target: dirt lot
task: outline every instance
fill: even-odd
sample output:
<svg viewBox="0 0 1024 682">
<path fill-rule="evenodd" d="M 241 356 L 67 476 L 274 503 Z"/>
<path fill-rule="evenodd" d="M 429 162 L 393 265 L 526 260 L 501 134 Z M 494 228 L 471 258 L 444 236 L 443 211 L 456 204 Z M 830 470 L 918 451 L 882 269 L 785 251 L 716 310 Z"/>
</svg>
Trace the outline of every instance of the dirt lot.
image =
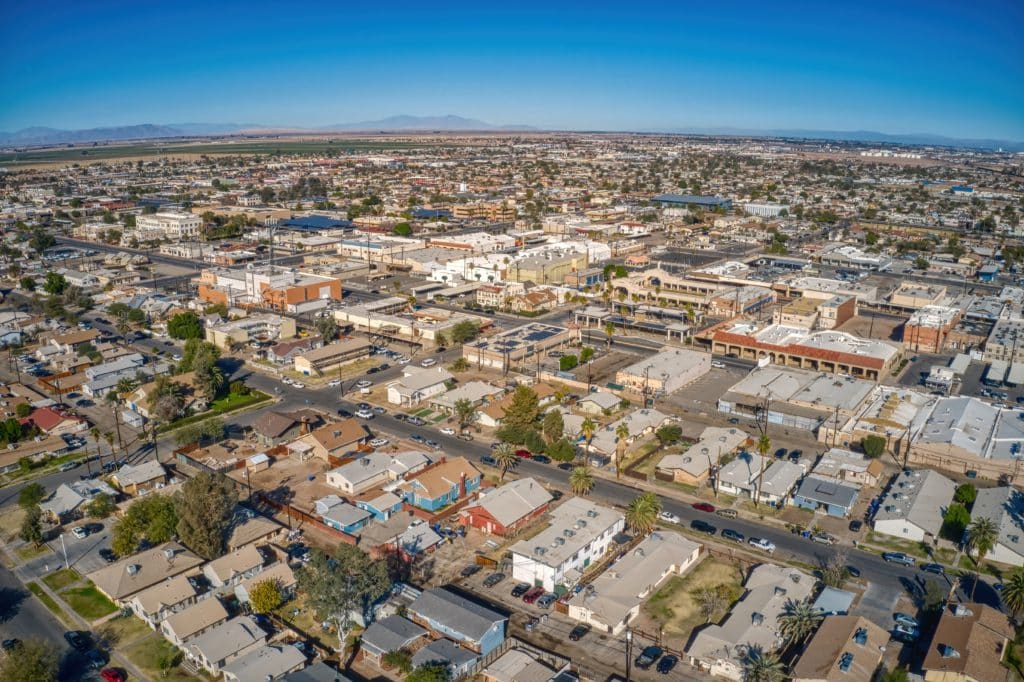
<svg viewBox="0 0 1024 682">
<path fill-rule="evenodd" d="M 254 490 L 260 490 L 276 498 L 273 492 L 287 490 L 289 497 L 282 499 L 288 499 L 292 505 L 300 509 L 309 510 L 317 499 L 338 491 L 326 484 L 324 475 L 329 467 L 324 461 L 314 458 L 302 463 L 297 458 L 277 458 L 268 469 L 250 474 L 250 484 Z M 235 470 L 229 474 L 234 479 L 244 484 L 245 480 L 241 470 Z M 310 475 L 315 478 L 309 480 Z"/>
<path fill-rule="evenodd" d="M 902 338 L 902 328 L 905 321 L 888 317 L 876 316 L 873 323 L 870 315 L 854 317 L 843 324 L 838 329 L 862 338 L 870 338 L 900 342 Z"/>
<path fill-rule="evenodd" d="M 680 638 L 680 642 L 672 642 L 671 646 L 680 647 L 686 642 L 694 628 L 707 622 L 718 622 L 728 611 L 731 606 L 742 594 L 743 576 L 738 566 L 707 557 L 687 575 L 672 577 L 659 588 L 642 607 L 637 626 L 644 630 L 656 633 L 661 628 L 667 638 Z M 694 594 L 704 588 L 719 590 L 722 596 L 717 607 L 708 620 L 702 613 Z"/>
</svg>

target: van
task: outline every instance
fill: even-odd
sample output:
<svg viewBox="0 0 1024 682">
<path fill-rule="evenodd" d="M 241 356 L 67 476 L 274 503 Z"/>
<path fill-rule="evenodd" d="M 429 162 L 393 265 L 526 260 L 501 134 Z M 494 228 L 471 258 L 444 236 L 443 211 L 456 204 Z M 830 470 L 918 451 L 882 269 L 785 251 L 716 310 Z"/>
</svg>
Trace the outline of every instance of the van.
<svg viewBox="0 0 1024 682">
<path fill-rule="evenodd" d="M 716 514 L 724 518 L 734 519 L 738 517 L 738 513 L 737 510 L 726 508 L 716 510 Z"/>
</svg>

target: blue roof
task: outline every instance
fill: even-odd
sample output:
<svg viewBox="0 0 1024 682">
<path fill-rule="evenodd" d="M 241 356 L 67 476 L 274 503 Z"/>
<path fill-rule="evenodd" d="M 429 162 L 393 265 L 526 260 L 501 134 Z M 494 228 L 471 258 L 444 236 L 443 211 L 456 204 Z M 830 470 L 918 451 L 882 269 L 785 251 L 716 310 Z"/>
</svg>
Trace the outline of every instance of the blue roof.
<svg viewBox="0 0 1024 682">
<path fill-rule="evenodd" d="M 690 204 L 716 206 L 731 204 L 731 199 L 709 196 L 686 195 L 676 194 L 662 194 L 652 198 L 652 201 L 656 202 L 686 205 Z"/>
<path fill-rule="evenodd" d="M 951 191 L 973 192 L 973 188 L 969 186 L 952 186 Z"/>
<path fill-rule="evenodd" d="M 417 208 L 412 210 L 410 214 L 413 218 L 422 219 L 436 218 L 443 217 L 450 218 L 452 215 L 451 211 L 447 209 L 431 209 Z"/>
<path fill-rule="evenodd" d="M 347 220 L 340 220 L 327 216 L 314 215 L 310 216 L 296 217 L 281 221 L 279 226 L 291 229 L 303 231 L 311 231 L 352 227 L 352 222 Z"/>
</svg>

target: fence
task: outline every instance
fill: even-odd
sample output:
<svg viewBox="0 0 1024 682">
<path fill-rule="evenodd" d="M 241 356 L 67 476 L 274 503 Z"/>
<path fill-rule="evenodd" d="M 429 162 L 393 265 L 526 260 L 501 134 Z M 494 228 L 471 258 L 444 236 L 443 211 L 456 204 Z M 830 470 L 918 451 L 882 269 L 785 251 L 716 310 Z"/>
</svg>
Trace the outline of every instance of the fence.
<svg viewBox="0 0 1024 682">
<path fill-rule="evenodd" d="M 261 491 L 256 491 L 253 496 L 259 503 L 264 504 L 279 512 L 286 514 L 289 520 L 289 527 L 291 527 L 291 519 L 297 519 L 300 526 L 309 525 L 347 544 L 358 545 L 358 538 L 328 525 L 324 523 L 316 517 L 289 504 L 274 500 L 266 495 Z"/>
</svg>

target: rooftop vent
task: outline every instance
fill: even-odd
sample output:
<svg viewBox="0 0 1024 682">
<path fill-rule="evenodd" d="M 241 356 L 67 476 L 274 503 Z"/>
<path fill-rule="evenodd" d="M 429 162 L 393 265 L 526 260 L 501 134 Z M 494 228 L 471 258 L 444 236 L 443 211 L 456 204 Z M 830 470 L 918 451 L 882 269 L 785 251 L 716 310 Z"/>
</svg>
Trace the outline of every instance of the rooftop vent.
<svg viewBox="0 0 1024 682">
<path fill-rule="evenodd" d="M 858 628 L 854 634 L 853 641 L 857 644 L 862 646 L 866 644 L 867 640 L 867 630 L 864 628 Z"/>
<path fill-rule="evenodd" d="M 962 604 L 957 604 L 952 608 L 952 613 L 954 617 L 967 617 L 973 615 L 973 612 Z"/>
<path fill-rule="evenodd" d="M 130 576 L 136 575 L 140 571 L 140 566 L 136 564 L 130 564 L 125 568 Z"/>
<path fill-rule="evenodd" d="M 960 658 L 960 652 L 952 646 L 945 644 L 940 644 L 938 649 L 942 658 L 951 659 Z"/>
<path fill-rule="evenodd" d="M 764 620 L 763 614 L 757 612 L 753 612 L 751 617 L 753 625 L 759 625 L 763 624 Z"/>
<path fill-rule="evenodd" d="M 846 652 L 848 653 L 844 653 L 839 662 L 839 669 L 843 672 L 849 672 L 853 662 L 854 658 L 852 653 Z"/>
</svg>

